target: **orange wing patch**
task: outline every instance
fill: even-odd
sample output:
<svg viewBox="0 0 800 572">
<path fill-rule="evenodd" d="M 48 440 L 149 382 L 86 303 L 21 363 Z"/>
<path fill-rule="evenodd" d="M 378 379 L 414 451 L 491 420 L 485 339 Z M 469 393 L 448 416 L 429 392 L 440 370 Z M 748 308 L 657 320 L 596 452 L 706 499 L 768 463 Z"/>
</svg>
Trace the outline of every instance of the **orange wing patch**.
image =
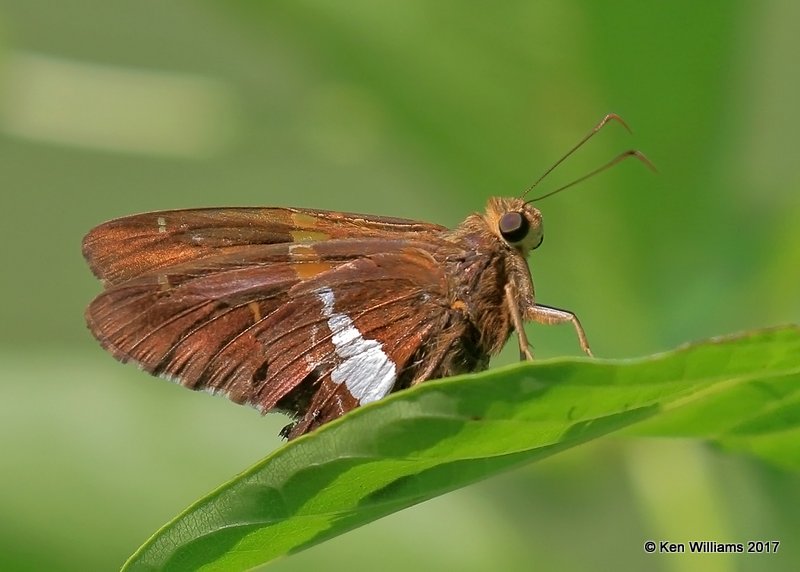
<svg viewBox="0 0 800 572">
<path fill-rule="evenodd" d="M 298 278 L 302 280 L 306 280 L 333 268 L 332 264 L 322 261 L 320 256 L 312 245 L 298 243 L 289 245 L 290 259 L 293 264 L 293 268 Z"/>
</svg>

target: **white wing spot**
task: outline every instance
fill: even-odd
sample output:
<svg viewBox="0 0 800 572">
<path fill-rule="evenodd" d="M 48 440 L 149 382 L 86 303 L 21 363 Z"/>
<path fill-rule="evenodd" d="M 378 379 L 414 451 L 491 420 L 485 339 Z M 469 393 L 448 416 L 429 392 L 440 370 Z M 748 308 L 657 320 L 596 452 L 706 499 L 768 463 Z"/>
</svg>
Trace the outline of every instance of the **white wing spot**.
<svg viewBox="0 0 800 572">
<path fill-rule="evenodd" d="M 166 221 L 164 217 L 158 217 L 157 220 L 158 228 L 158 232 L 161 233 L 165 233 L 166 231 Z"/>
<path fill-rule="evenodd" d="M 396 380 L 396 366 L 382 348 L 382 344 L 376 340 L 365 339 L 348 315 L 334 312 L 334 293 L 329 287 L 323 287 L 315 291 L 323 305 L 323 314 L 327 319 L 336 353 L 341 360 L 331 373 L 331 379 L 336 383 L 344 383 L 352 395 L 362 404 L 379 400 L 390 392 Z"/>
</svg>

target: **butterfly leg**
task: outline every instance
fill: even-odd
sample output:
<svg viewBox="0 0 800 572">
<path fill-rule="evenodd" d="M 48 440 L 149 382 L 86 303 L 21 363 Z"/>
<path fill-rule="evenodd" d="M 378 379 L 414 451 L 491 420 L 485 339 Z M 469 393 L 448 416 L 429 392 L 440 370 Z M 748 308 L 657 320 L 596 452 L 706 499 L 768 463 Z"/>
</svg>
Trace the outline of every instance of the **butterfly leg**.
<svg viewBox="0 0 800 572">
<path fill-rule="evenodd" d="M 517 333 L 519 345 L 520 357 L 520 361 L 533 360 L 533 355 L 530 349 L 530 345 L 524 327 L 524 322 L 520 314 L 517 304 L 517 295 L 511 283 L 507 283 L 505 289 L 506 303 L 510 313 L 514 327 Z"/>
<path fill-rule="evenodd" d="M 572 323 L 576 331 L 581 349 L 590 357 L 593 355 L 589 347 L 585 332 L 576 315 L 572 312 L 552 307 L 536 304 L 528 309 L 526 318 L 535 322 L 547 325 L 553 325 L 567 323 Z"/>
</svg>

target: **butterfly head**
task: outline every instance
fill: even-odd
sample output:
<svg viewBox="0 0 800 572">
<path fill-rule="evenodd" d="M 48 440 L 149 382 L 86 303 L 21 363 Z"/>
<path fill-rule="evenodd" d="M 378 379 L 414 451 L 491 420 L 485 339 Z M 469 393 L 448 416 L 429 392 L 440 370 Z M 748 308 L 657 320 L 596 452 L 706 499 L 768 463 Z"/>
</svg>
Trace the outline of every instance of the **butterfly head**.
<svg viewBox="0 0 800 572">
<path fill-rule="evenodd" d="M 542 217 L 540 211 L 531 204 L 520 198 L 493 198 L 489 202 L 485 219 L 491 230 L 497 237 L 510 247 L 519 251 L 525 256 L 532 250 L 537 248 L 542 242 L 544 236 L 543 232 Z"/>
</svg>

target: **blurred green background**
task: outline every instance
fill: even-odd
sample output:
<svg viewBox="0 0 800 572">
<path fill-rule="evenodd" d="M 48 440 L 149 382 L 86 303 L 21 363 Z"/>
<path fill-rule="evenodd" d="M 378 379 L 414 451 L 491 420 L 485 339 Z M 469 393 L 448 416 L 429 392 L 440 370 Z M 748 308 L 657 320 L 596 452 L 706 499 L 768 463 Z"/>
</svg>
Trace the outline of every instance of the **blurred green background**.
<svg viewBox="0 0 800 572">
<path fill-rule="evenodd" d="M 185 390 L 117 363 L 99 348 L 84 327 L 82 309 L 100 289 L 80 256 L 80 239 L 89 228 L 110 218 L 147 210 L 218 205 L 289 205 L 402 216 L 455 225 L 492 195 L 517 195 L 607 112 L 618 112 L 634 129 L 633 137 L 612 124 L 542 184 L 541 193 L 583 174 L 627 148 L 641 148 L 660 168 L 657 176 L 631 161 L 541 204 L 548 240 L 530 258 L 539 301 L 576 311 L 600 357 L 632 357 L 665 350 L 685 341 L 760 326 L 800 321 L 800 204 L 798 179 L 800 3 L 785 1 L 599 2 L 588 0 L 489 3 L 442 1 L 159 2 L 155 0 L 1 0 L 0 5 L 0 155 L 2 254 L 0 448 L 0 570 L 113 570 L 151 533 L 189 503 L 280 445 L 276 432 L 287 420 Z M 424 504 L 277 563 L 272 570 L 527 570 L 646 569 L 667 571 L 796 570 L 800 562 L 800 478 L 693 442 L 608 439 Z M 645 540 L 782 540 L 778 555 L 646 555 L 641 546 Z M 572 329 L 529 327 L 539 357 L 579 354 Z M 513 342 L 496 363 L 515 360 Z"/>
</svg>

